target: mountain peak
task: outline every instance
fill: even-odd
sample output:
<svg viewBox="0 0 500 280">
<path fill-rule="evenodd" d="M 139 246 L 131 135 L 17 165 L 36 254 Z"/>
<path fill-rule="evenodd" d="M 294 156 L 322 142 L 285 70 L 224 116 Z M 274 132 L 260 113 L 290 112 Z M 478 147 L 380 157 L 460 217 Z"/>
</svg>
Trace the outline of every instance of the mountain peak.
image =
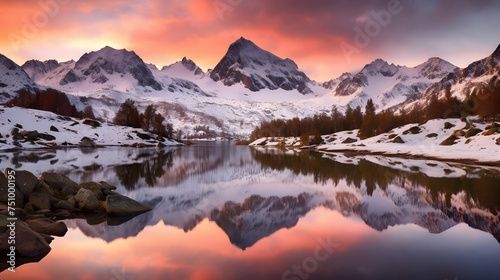
<svg viewBox="0 0 500 280">
<path fill-rule="evenodd" d="M 222 81 L 225 85 L 229 86 L 240 83 L 252 91 L 258 91 L 264 89 L 268 89 L 275 90 L 279 88 L 290 91 L 295 89 L 304 94 L 312 92 L 306 84 L 311 81 L 304 73 L 298 70 L 298 66 L 291 59 L 283 59 L 259 47 L 251 41 L 242 37 L 230 45 L 226 54 L 210 73 L 210 77 L 215 81 Z"/>
<path fill-rule="evenodd" d="M 170 75 L 188 80 L 194 76 L 199 76 L 201 75 L 203 77 L 205 73 L 203 71 L 193 60 L 186 58 L 188 57 L 183 57 L 181 61 L 178 61 L 170 65 L 166 66 L 163 67 L 161 71 L 165 71 Z"/>
<path fill-rule="evenodd" d="M 246 45 L 255 45 L 252 41 L 247 39 L 243 37 L 240 37 L 240 38 L 233 43 L 233 44 Z"/>
<path fill-rule="evenodd" d="M 458 67 L 454 65 L 445 60 L 438 57 L 432 57 L 428 59 L 428 60 L 421 64 L 414 67 L 419 70 L 420 74 L 430 79 L 442 78 L 449 73 L 454 72 Z"/>
<path fill-rule="evenodd" d="M 97 51 L 93 51 L 89 53 L 85 53 L 75 64 L 74 68 L 67 72 L 66 76 L 60 81 L 60 85 L 65 85 L 76 82 L 88 81 L 92 84 L 103 84 L 108 82 L 113 75 L 118 76 L 129 74 L 137 81 L 137 85 L 144 87 L 148 86 L 156 90 L 161 90 L 162 86 L 156 81 L 149 67 L 144 62 L 135 52 L 124 49 L 119 50 L 106 45 L 105 47 Z"/>
<path fill-rule="evenodd" d="M 492 57 L 495 58 L 500 58 L 500 43 L 494 52 L 493 51 Z"/>
<path fill-rule="evenodd" d="M 360 71 L 371 76 L 378 75 L 376 74 L 381 73 L 382 75 L 390 77 L 394 75 L 398 72 L 400 67 L 393 64 L 392 63 L 390 64 L 386 61 L 382 59 L 379 58 L 364 66 L 365 67 Z"/>
</svg>

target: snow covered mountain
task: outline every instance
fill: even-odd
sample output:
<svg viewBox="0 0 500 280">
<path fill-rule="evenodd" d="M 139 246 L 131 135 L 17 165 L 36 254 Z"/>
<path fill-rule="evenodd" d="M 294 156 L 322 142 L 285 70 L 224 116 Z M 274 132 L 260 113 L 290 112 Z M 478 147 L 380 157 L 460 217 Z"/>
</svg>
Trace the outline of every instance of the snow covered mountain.
<svg viewBox="0 0 500 280">
<path fill-rule="evenodd" d="M 26 89 L 31 92 L 38 88 L 38 87 L 35 83 L 24 70 L 11 60 L 0 53 L 0 102 L 4 102 L 10 100 L 14 96 L 16 91 L 22 89 Z"/>
<path fill-rule="evenodd" d="M 430 58 L 429 60 L 413 68 L 391 64 L 381 59 L 378 59 L 366 65 L 360 72 L 353 76 L 343 74 L 342 79 L 334 89 L 335 96 L 348 97 L 346 104 L 354 108 L 358 106 L 364 107 L 368 99 L 372 99 L 379 110 L 393 107 L 408 101 L 417 100 L 420 96 L 429 86 L 438 81 L 447 75 L 457 70 L 458 68 L 446 61 L 439 58 Z"/>
<path fill-rule="evenodd" d="M 289 91 L 295 89 L 304 94 L 313 93 L 308 84 L 312 81 L 304 73 L 298 70 L 298 66 L 291 59 L 282 59 L 269 52 L 264 50 L 245 38 L 242 37 L 232 44 L 231 44 L 226 54 L 210 73 L 210 77 L 215 81 L 222 81 L 225 85 L 230 86 L 240 82 L 252 91 L 257 91 L 268 88 L 272 90 L 280 88 Z"/>
<path fill-rule="evenodd" d="M 187 80 L 198 79 L 205 77 L 206 73 L 199 67 L 197 66 L 195 62 L 183 56 L 182 60 L 167 66 L 165 66 L 160 70 L 169 76 Z"/>
<path fill-rule="evenodd" d="M 33 60 L 26 62 L 23 67 L 35 81 L 43 85 L 64 91 L 85 90 L 96 90 L 104 88 L 111 90 L 116 90 L 125 92 L 132 90 L 137 86 L 148 88 L 158 91 L 162 90 L 162 86 L 158 83 L 148 67 L 141 58 L 132 51 L 123 50 L 117 50 L 107 46 L 100 50 L 84 54 L 77 62 L 71 61 L 62 63 L 52 60 L 44 62 Z"/>
<path fill-rule="evenodd" d="M 498 78 L 500 75 L 500 44 L 495 51 L 489 56 L 481 60 L 473 62 L 465 68 L 450 73 L 428 88 L 425 93 L 427 97 L 434 94 L 444 95 L 444 92 L 448 87 L 453 95 L 462 98 L 476 90 L 486 87 L 489 84 L 498 87 L 499 85 Z"/>
<path fill-rule="evenodd" d="M 456 96 L 474 90 L 478 84 L 487 84 L 498 75 L 499 50 L 489 57 L 461 70 L 440 58 L 434 58 L 414 67 L 398 66 L 379 59 L 367 65 L 358 73 L 345 73 L 339 77 L 321 84 L 310 80 L 291 59 L 282 59 L 262 49 L 247 39 L 241 38 L 231 45 L 225 55 L 214 69 L 205 73 L 193 61 L 186 58 L 160 69 L 154 65 L 147 64 L 132 51 L 114 49 L 109 47 L 85 54 L 77 61 L 58 62 L 52 59 L 44 62 L 33 60 L 27 61 L 17 75 L 0 72 L 0 102 L 4 102 L 14 97 L 19 89 L 26 87 L 53 88 L 67 94 L 70 101 L 80 112 L 87 106 L 91 106 L 96 116 L 109 120 L 113 118 L 120 104 L 128 98 L 135 100 L 140 110 L 153 103 L 175 128 L 182 130 L 184 135 L 199 135 L 198 126 L 208 126 L 213 133 L 220 136 L 247 137 L 254 128 L 263 121 L 281 118 L 308 117 L 320 113 L 330 113 L 333 104 L 342 112 L 347 106 L 364 108 L 370 97 L 378 110 L 408 106 L 415 101 L 425 103 L 425 98 L 434 93 L 441 93 L 449 85 L 453 85 L 452 90 Z M 19 70 L 13 62 L 4 57 L 2 61 L 10 61 L 8 67 Z"/>
</svg>

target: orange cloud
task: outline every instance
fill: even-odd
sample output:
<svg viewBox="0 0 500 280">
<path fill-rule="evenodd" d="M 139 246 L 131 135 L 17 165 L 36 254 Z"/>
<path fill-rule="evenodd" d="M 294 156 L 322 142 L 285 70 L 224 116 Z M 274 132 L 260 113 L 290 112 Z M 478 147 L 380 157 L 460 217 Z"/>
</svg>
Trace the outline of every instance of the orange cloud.
<svg viewBox="0 0 500 280">
<path fill-rule="evenodd" d="M 486 34 L 495 34 L 495 28 L 500 22 L 495 8 L 484 5 L 475 5 L 463 0 L 453 2 L 454 5 L 405 2 L 402 15 L 393 16 L 390 24 L 381 31 L 380 35 L 372 39 L 369 45 L 347 58 L 340 46 L 342 42 L 353 43 L 354 27 L 362 27 L 370 19 L 370 15 L 387 7 L 387 0 L 377 0 L 366 2 L 333 1 L 321 0 L 311 2 L 294 0 L 259 1 L 197 0 L 142 1 L 138 2 L 113 0 L 105 1 L 42 0 L 38 1 L 11 1 L 2 4 L 0 20 L 0 52 L 20 64 L 29 59 L 44 60 L 54 58 L 59 60 L 78 59 L 83 53 L 99 49 L 106 45 L 137 51 L 145 61 L 162 66 L 179 60 L 184 56 L 191 58 L 204 69 L 213 68 L 232 42 L 243 36 L 279 56 L 292 58 L 306 74 L 319 81 L 325 81 L 338 76 L 343 72 L 358 69 L 375 58 L 382 58 L 398 64 L 418 64 L 417 57 L 423 61 L 430 56 L 443 56 L 454 64 L 454 60 L 470 62 L 469 56 L 480 58 L 490 54 L 498 43 L 494 37 Z M 461 35 L 465 29 L 473 37 L 465 43 Z M 453 13 L 446 12 L 449 7 L 453 7 Z"/>
</svg>

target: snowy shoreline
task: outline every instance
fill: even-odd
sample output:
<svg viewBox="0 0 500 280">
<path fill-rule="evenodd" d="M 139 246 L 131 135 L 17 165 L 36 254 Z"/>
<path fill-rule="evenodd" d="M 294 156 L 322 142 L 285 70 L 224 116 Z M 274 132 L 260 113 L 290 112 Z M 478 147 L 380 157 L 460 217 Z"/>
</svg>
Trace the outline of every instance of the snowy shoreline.
<svg viewBox="0 0 500 280">
<path fill-rule="evenodd" d="M 415 124 L 409 124 L 395 129 L 387 133 L 361 140 L 357 135 L 357 130 L 340 132 L 322 136 L 323 143 L 313 149 L 323 153 L 352 153 L 356 155 L 370 154 L 394 157 L 427 159 L 494 166 L 500 166 L 500 124 L 495 122 L 491 123 L 483 123 L 470 119 L 465 122 L 458 119 L 435 119 L 421 125 Z M 250 146 L 278 146 L 292 148 L 303 148 L 299 137 L 288 137 L 284 138 L 274 137 L 256 139 Z"/>
<path fill-rule="evenodd" d="M 114 147 L 155 147 L 178 146 L 184 145 L 171 139 L 162 138 L 141 129 L 114 125 L 109 123 L 86 119 L 80 119 L 60 116 L 54 113 L 32 109 L 28 109 L 15 107 L 0 106 L 0 151 L 5 152 L 9 152 L 23 150 L 61 149 L 87 147 L 91 148 Z"/>
</svg>

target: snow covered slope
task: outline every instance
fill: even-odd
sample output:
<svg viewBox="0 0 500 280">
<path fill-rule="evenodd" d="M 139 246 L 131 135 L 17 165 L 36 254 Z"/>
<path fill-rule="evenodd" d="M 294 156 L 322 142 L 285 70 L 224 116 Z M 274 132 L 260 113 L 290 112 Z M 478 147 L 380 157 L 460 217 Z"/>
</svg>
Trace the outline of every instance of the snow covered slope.
<svg viewBox="0 0 500 280">
<path fill-rule="evenodd" d="M 288 91 L 296 89 L 303 94 L 308 94 L 313 92 L 308 85 L 311 81 L 304 73 L 298 70 L 298 66 L 290 59 L 282 59 L 267 51 L 260 48 L 252 42 L 242 37 L 231 45 L 225 55 L 209 75 L 215 81 L 222 81 L 225 85 L 230 86 L 239 83 L 243 84 L 252 91 L 258 91 L 262 89 L 276 89 L 280 88 Z"/>
<path fill-rule="evenodd" d="M 37 86 L 24 70 L 11 60 L 4 56 L 5 55 L 0 54 L 0 103 L 4 102 L 11 99 L 15 94 L 16 91 L 22 89 L 26 89 L 29 91 L 34 91 L 37 87 Z"/>
<path fill-rule="evenodd" d="M 160 70 L 169 76 L 178 78 L 186 80 L 200 79 L 205 77 L 206 73 L 204 73 L 202 69 L 197 66 L 195 62 L 183 56 L 182 60 L 167 66 L 165 66 Z"/>
<path fill-rule="evenodd" d="M 348 150 L 365 151 L 392 154 L 417 156 L 454 160 L 470 160 L 485 163 L 500 163 L 498 156 L 500 153 L 500 124 L 496 123 L 491 124 L 474 122 L 472 119 L 468 124 L 458 119 L 438 119 L 431 120 L 422 125 L 414 124 L 405 125 L 390 132 L 362 140 L 358 140 L 352 143 L 343 143 L 341 135 L 344 133 L 334 134 L 327 138 L 327 144 L 318 147 L 319 150 L 328 152 L 329 151 Z"/>
<path fill-rule="evenodd" d="M 498 76 L 499 49 L 487 59 L 472 64 L 468 68 L 460 70 L 451 64 L 439 58 L 433 58 L 415 67 L 398 66 L 379 59 L 367 65 L 358 73 L 346 73 L 337 78 L 321 84 L 311 81 L 291 59 L 282 59 L 262 49 L 247 39 L 241 38 L 230 46 L 226 54 L 213 70 L 205 73 L 192 61 L 186 58 L 159 70 L 155 65 L 147 64 L 132 51 L 118 50 L 108 47 L 84 55 L 77 61 L 59 62 L 52 60 L 43 62 L 31 60 L 22 65 L 24 69 L 41 88 L 51 87 L 66 93 L 79 111 L 90 105 L 97 116 L 108 120 L 112 119 L 120 104 L 131 97 L 142 111 L 148 104 L 155 104 L 167 120 L 186 135 L 200 135 L 199 127 L 209 127 L 210 131 L 219 136 L 247 137 L 254 128 L 263 121 L 281 118 L 306 117 L 321 113 L 330 113 L 333 104 L 343 113 L 347 106 L 364 108 L 368 99 L 372 99 L 378 111 L 401 106 L 411 106 L 412 101 L 423 103 L 430 94 L 442 93 L 442 89 L 451 83 L 454 94 L 459 95 L 481 84 L 489 83 Z M 8 87 L 0 88 L 0 92 L 4 91 L 0 101 L 6 101 L 16 95 L 16 90 L 26 85 L 37 86 L 26 77 L 13 81 L 12 75 L 0 74 L 0 81 L 8 80 Z M 15 76 L 24 77 L 21 72 Z"/>
<path fill-rule="evenodd" d="M 398 155 L 453 160 L 465 160 L 489 163 L 499 164 L 500 144 L 500 123 L 480 123 L 470 117 L 466 123 L 458 119 L 439 119 L 431 120 L 421 125 L 417 124 L 410 124 L 391 130 L 393 131 L 362 140 L 358 136 L 358 130 L 340 132 L 322 136 L 324 142 L 317 149 L 324 152 L 349 151 L 359 151 L 371 153 L 381 153 L 389 155 Z M 273 138 L 259 138 L 249 145 L 254 146 L 278 146 L 283 141 L 287 147 L 298 147 L 302 145 L 298 137 L 283 138 L 275 137 Z"/>
<path fill-rule="evenodd" d="M 360 72 L 353 76 L 345 75 L 343 80 L 334 88 L 335 95 L 344 97 L 345 102 L 341 105 L 348 105 L 354 108 L 358 106 L 364 107 L 370 97 L 376 106 L 377 110 L 387 109 L 397 106 L 405 102 L 417 100 L 424 91 L 431 85 L 447 75 L 459 69 L 450 63 L 439 58 L 430 58 L 429 60 L 413 68 L 391 64 L 381 59 L 376 60 L 371 63 L 366 65 Z"/>
<path fill-rule="evenodd" d="M 160 142 L 164 145 L 171 146 L 180 145 L 176 142 L 171 140 L 156 141 L 156 136 L 142 130 L 93 121 L 88 121 L 72 118 L 60 116 L 49 112 L 15 107 L 11 108 L 0 106 L 0 150 L 27 148 L 43 148 L 61 146 L 70 147 L 77 146 L 84 137 L 88 137 L 94 141 L 96 145 L 109 146 L 127 146 L 140 145 L 157 146 Z"/>
<path fill-rule="evenodd" d="M 495 51 L 489 56 L 481 60 L 472 63 L 465 68 L 447 75 L 438 82 L 429 87 L 425 92 L 425 96 L 428 97 L 434 94 L 444 95 L 447 88 L 450 88 L 452 95 L 462 99 L 467 95 L 485 87 L 489 84 L 498 87 L 499 85 L 498 78 L 500 74 L 500 44 Z"/>
</svg>

